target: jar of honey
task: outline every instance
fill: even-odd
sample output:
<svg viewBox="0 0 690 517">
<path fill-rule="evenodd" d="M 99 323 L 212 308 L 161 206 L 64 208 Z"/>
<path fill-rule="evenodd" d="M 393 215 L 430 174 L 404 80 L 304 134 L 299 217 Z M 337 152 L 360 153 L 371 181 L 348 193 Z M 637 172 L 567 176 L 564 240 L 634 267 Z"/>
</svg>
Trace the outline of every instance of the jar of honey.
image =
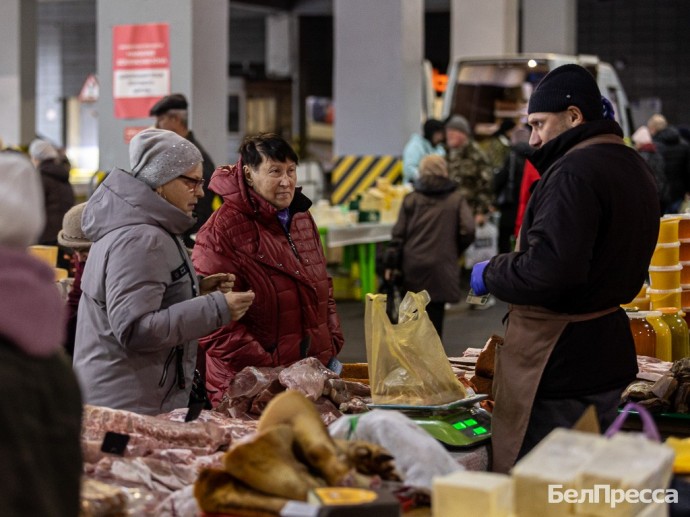
<svg viewBox="0 0 690 517">
<path fill-rule="evenodd" d="M 654 355 L 654 357 L 664 361 L 672 361 L 672 336 L 671 331 L 667 323 L 662 318 L 662 313 L 656 309 L 652 311 L 648 311 L 646 318 L 653 326 L 656 336 L 656 345 Z"/>
<path fill-rule="evenodd" d="M 669 327 L 671 331 L 672 343 L 671 360 L 675 361 L 685 357 L 690 356 L 690 337 L 687 323 L 683 317 L 683 313 L 678 308 L 672 307 L 658 309 L 662 313 L 662 317 Z"/>
<path fill-rule="evenodd" d="M 638 312 L 627 312 L 630 322 L 630 326 L 635 345 L 636 354 L 643 356 L 654 357 L 656 346 L 656 334 L 653 326 L 646 318 L 649 311 L 640 311 Z"/>
</svg>

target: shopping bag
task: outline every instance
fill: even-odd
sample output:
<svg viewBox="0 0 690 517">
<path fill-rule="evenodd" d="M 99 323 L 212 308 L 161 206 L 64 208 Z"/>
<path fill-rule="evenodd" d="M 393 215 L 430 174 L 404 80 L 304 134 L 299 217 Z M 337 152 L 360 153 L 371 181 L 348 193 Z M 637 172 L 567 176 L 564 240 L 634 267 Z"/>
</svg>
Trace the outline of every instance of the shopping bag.
<svg viewBox="0 0 690 517">
<path fill-rule="evenodd" d="M 650 412 L 644 407 L 633 402 L 628 402 L 623 408 L 614 421 L 604 433 L 605 436 L 610 438 L 621 430 L 623 424 L 629 415 L 631 411 L 637 412 L 642 423 L 642 431 L 645 437 L 656 442 L 660 442 L 661 440 L 656 424 Z"/>
<path fill-rule="evenodd" d="M 466 269 L 471 269 L 476 263 L 489 260 L 498 253 L 498 229 L 495 224 L 490 221 L 486 221 L 483 225 L 478 225 L 475 229 L 475 241 L 465 250 L 464 257 L 464 265 Z"/>
<path fill-rule="evenodd" d="M 387 405 L 440 405 L 466 398 L 466 391 L 453 372 L 439 336 L 428 316 L 425 309 L 430 300 L 427 291 L 416 293 L 408 291 L 398 307 L 398 324 L 391 322 L 386 312 L 387 298 L 386 294 L 367 294 L 365 310 L 365 336 L 372 403 Z"/>
</svg>

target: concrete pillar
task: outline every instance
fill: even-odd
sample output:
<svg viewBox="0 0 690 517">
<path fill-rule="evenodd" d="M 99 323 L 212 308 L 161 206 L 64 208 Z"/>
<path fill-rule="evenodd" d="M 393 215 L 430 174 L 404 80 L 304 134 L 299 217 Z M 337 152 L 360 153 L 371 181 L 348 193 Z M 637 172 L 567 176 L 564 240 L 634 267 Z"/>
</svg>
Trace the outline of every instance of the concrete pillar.
<svg viewBox="0 0 690 517">
<path fill-rule="evenodd" d="M 0 54 L 0 138 L 6 146 L 28 145 L 35 135 L 36 59 L 36 0 L 3 0 L 0 9 L 0 32 L 2 36 L 2 50 Z"/>
<path fill-rule="evenodd" d="M 99 129 L 100 169 L 108 170 L 115 166 L 129 168 L 128 147 L 124 137 L 127 128 L 153 125 L 154 120 L 150 117 L 135 119 L 119 119 L 114 116 L 113 86 L 112 35 L 114 26 L 154 23 L 169 23 L 170 65 L 170 79 L 171 93 L 184 93 L 189 101 L 190 127 L 217 164 L 227 162 L 227 99 L 228 79 L 227 75 L 228 51 L 229 6 L 227 0 L 149 0 L 145 3 L 138 0 L 97 0 L 97 15 L 98 75 L 100 84 L 99 113 Z"/>
<path fill-rule="evenodd" d="M 524 52 L 544 52 L 566 54 L 577 54 L 577 0 L 523 0 L 523 22 L 522 45 Z"/>
<path fill-rule="evenodd" d="M 424 1 L 417 0 L 333 0 L 334 29 L 334 101 L 335 105 L 334 156 L 350 154 L 363 155 L 401 155 L 404 146 L 411 133 L 419 131 L 422 103 L 423 39 Z"/>
<path fill-rule="evenodd" d="M 63 51 L 60 27 L 52 24 L 44 23 L 39 26 L 37 37 L 37 58 L 38 64 L 36 82 L 36 132 L 59 146 L 66 146 L 67 142 L 63 141 L 63 95 L 62 79 L 63 75 L 62 62 Z"/>
<path fill-rule="evenodd" d="M 462 57 L 500 55 L 508 53 L 516 53 L 518 49 L 518 31 L 519 19 L 518 0 L 451 0 L 451 61 Z"/>
</svg>

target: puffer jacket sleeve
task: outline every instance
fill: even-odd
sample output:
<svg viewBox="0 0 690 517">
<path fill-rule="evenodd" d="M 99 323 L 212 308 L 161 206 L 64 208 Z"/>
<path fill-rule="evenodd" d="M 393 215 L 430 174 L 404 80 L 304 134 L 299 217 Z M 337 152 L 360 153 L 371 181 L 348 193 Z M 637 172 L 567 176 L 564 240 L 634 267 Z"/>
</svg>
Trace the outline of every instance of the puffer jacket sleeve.
<svg viewBox="0 0 690 517">
<path fill-rule="evenodd" d="M 408 142 L 404 148 L 402 157 L 403 165 L 403 177 L 405 182 L 411 182 L 417 180 L 419 176 L 419 170 L 418 172 L 419 163 L 425 153 L 424 148 L 423 150 L 421 137 L 413 136 Z"/>
<path fill-rule="evenodd" d="M 172 281 L 170 272 L 166 267 L 166 245 L 173 242 L 169 235 L 133 234 L 117 239 L 110 248 L 105 277 L 106 309 L 112 330 L 120 343 L 126 348 L 142 352 L 158 350 L 181 344 L 205 335 L 230 321 L 230 313 L 222 293 L 218 292 L 193 298 L 190 290 L 189 299 L 165 306 L 166 292 Z"/>
<path fill-rule="evenodd" d="M 234 365 L 241 369 L 243 364 L 258 366 L 272 366 L 273 358 L 240 320 L 233 322 L 229 325 L 212 333 L 200 340 L 200 345 L 211 355 L 225 359 L 232 359 Z M 198 234 L 192 257 L 195 269 L 198 274 L 203 276 L 219 273 L 230 273 L 235 275 L 234 291 L 246 291 L 249 287 L 243 274 L 241 263 L 233 249 L 224 249 L 220 252 L 220 247 L 214 244 L 213 229 L 208 228 Z"/>
</svg>

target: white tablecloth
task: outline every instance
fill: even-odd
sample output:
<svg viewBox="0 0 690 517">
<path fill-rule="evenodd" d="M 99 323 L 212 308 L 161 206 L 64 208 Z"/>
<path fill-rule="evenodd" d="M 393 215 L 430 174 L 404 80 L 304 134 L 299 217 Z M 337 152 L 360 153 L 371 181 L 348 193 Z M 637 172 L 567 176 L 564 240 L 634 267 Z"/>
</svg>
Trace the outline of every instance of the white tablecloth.
<svg viewBox="0 0 690 517">
<path fill-rule="evenodd" d="M 329 248 L 358 244 L 385 242 L 391 240 L 392 223 L 360 223 L 352 225 L 339 225 L 327 226 L 327 234 L 326 243 Z"/>
</svg>

